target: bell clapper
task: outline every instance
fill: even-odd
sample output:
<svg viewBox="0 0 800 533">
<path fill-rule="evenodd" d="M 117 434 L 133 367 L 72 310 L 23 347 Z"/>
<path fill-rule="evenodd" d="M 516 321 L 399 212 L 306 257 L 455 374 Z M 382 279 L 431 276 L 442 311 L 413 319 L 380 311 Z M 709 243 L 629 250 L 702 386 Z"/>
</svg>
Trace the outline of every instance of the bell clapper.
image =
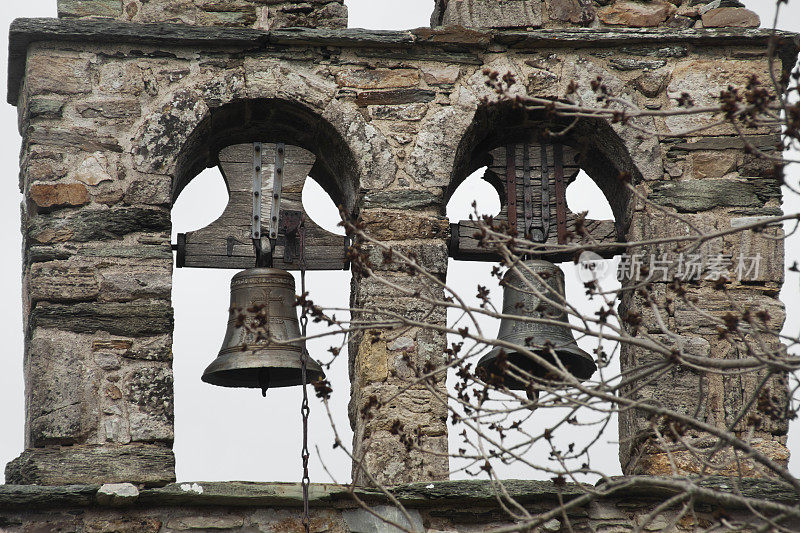
<svg viewBox="0 0 800 533">
<path fill-rule="evenodd" d="M 262 394 L 265 398 L 270 385 L 270 372 L 268 368 L 263 368 L 259 369 L 258 378 L 259 387 L 261 388 Z"/>
</svg>

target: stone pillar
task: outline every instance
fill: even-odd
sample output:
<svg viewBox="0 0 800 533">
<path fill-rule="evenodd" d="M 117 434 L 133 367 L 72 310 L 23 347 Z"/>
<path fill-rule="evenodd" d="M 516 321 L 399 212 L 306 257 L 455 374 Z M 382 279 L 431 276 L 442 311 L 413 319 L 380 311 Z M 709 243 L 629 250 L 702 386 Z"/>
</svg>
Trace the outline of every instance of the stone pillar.
<svg viewBox="0 0 800 533">
<path fill-rule="evenodd" d="M 645 2 L 625 0 L 436 0 L 431 22 L 431 26 L 460 26 L 476 28 L 559 28 L 591 25 L 610 28 L 631 27 L 637 28 L 662 27 L 677 29 L 733 27 L 755 28 L 761 24 L 757 14 L 745 8 L 736 6 L 736 1 L 727 5 L 709 0 L 674 2 L 667 0 L 649 0 Z"/>
<path fill-rule="evenodd" d="M 350 366 L 352 394 L 349 412 L 354 434 L 354 478 L 357 484 L 368 485 L 370 481 L 359 467 L 359 460 L 379 483 L 388 484 L 448 479 L 447 404 L 444 374 L 427 383 L 417 380 L 427 369 L 442 366 L 446 339 L 438 331 L 412 326 L 399 326 L 392 328 L 373 328 L 352 337 L 350 344 Z M 433 202 L 442 198 L 432 197 L 425 209 L 400 211 L 402 200 L 422 191 L 392 190 L 368 194 L 366 207 L 360 215 L 367 233 L 404 254 L 413 254 L 425 270 L 445 279 L 448 259 L 446 241 L 449 221 L 436 215 L 438 209 Z M 446 310 L 421 301 L 415 294 L 429 294 L 438 299 L 443 297 L 442 289 L 422 276 L 410 274 L 403 265 L 375 246 L 363 246 L 378 276 L 389 282 L 390 286 L 374 276 L 368 277 L 354 273 L 352 292 L 352 307 L 369 311 L 353 315 L 356 320 L 392 320 L 390 312 L 411 320 L 446 326 Z"/>
<path fill-rule="evenodd" d="M 25 84 L 19 106 L 23 139 L 21 171 L 23 194 L 25 355 L 26 450 L 7 467 L 6 478 L 10 484 L 67 484 L 119 482 L 162 484 L 174 479 L 173 435 L 172 340 L 170 213 L 171 177 L 146 175 L 134 171 L 124 151 L 128 128 L 141 113 L 139 101 L 132 97 L 128 86 L 105 95 L 93 83 L 93 60 L 89 54 L 40 48 L 29 52 Z"/>
<path fill-rule="evenodd" d="M 260 29 L 275 29 L 287 27 L 316 27 L 334 29 L 347 27 L 347 8 L 342 0 L 236 0 L 221 2 L 210 2 L 202 0 L 58 0 L 58 14 L 61 18 L 84 19 L 113 19 L 138 23 L 159 23 L 163 22 L 207 26 L 241 27 Z"/>
<path fill-rule="evenodd" d="M 650 257 L 667 259 L 673 267 L 666 279 L 655 282 L 647 289 L 626 292 L 621 310 L 629 331 L 640 336 L 646 335 L 693 356 L 715 360 L 732 360 L 779 352 L 783 347 L 778 336 L 785 320 L 784 306 L 778 299 L 784 276 L 784 253 L 781 229 L 772 228 L 762 232 L 745 231 L 709 241 L 697 251 L 686 250 L 682 257 L 674 244 L 635 249 L 631 254 L 641 254 L 644 266 L 650 267 Z M 694 234 L 695 228 L 708 233 L 755 223 L 762 217 L 780 214 L 781 190 L 770 163 L 748 154 L 740 138 L 723 136 L 706 136 L 662 144 L 665 166 L 665 178 L 639 184 L 638 189 L 657 205 L 675 213 L 672 217 L 651 206 L 638 206 L 628 237 L 630 241 Z M 748 371 L 740 375 L 698 371 L 684 366 L 672 366 L 667 373 L 653 378 L 635 391 L 628 391 L 632 399 L 667 408 L 723 430 L 731 427 L 736 436 L 747 441 L 779 465 L 787 465 L 789 454 L 786 446 L 788 395 L 787 375 Z M 718 470 L 705 470 L 700 460 L 674 437 L 674 427 L 684 440 L 703 453 L 712 449 L 719 442 L 712 434 L 637 410 L 624 410 L 620 416 L 621 463 L 625 474 L 667 475 L 724 474 L 758 477 L 774 475 L 753 460 L 739 455 L 739 465 L 731 447 L 723 448 L 712 460 Z M 658 363 L 664 356 L 641 348 L 623 344 L 621 359 L 623 373 L 646 363 Z M 779 137 L 763 133 L 748 139 L 755 147 L 772 152 Z M 699 272 L 690 274 L 691 265 L 702 265 Z M 754 72 L 760 65 L 753 65 L 742 71 Z M 682 276 L 690 276 L 690 281 L 675 283 Z M 750 401 L 753 406 L 741 415 Z"/>
</svg>

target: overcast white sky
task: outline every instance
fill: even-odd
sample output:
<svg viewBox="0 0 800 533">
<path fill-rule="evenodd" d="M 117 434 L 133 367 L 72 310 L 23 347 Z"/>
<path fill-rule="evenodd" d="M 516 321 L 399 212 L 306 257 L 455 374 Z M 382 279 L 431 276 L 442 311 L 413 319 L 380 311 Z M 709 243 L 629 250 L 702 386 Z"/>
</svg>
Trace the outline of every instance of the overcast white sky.
<svg viewBox="0 0 800 533">
<path fill-rule="evenodd" d="M 227 480 L 296 481 L 300 479 L 299 450 L 300 442 L 299 389 L 271 390 L 266 401 L 255 391 L 222 389 L 204 384 L 199 380 L 203 370 L 215 356 L 223 336 L 229 301 L 228 285 L 233 271 L 185 269 L 176 271 L 173 294 L 176 317 L 174 360 L 176 387 L 176 451 L 178 480 Z M 18 155 L 21 141 L 16 127 L 16 109 L 5 103 L 0 101 L 0 161 L 4 178 L 0 183 L 0 295 L 0 339 L 6 347 L 0 354 L 0 482 L 4 465 L 23 450 L 24 405 L 22 367 L 23 351 L 20 295 L 21 247 L 19 224 Z M 350 9 L 350 26 L 375 29 L 403 29 L 428 26 L 434 0 L 345 0 Z M 199 176 L 182 195 L 174 211 L 175 232 L 185 232 L 205 226 L 220 214 L 228 198 L 220 177 L 212 170 Z M 336 482 L 349 482 L 350 464 L 342 454 L 331 449 L 332 433 L 320 403 L 312 399 L 311 443 L 317 446 Z M 5 88 L 7 61 L 7 27 L 15 17 L 55 17 L 56 0 L 30 0 L 18 3 L 4 1 L 0 7 L 2 84 Z M 324 305 L 346 307 L 349 297 L 349 272 L 309 273 L 309 286 L 315 299 Z M 351 437 L 347 420 L 349 385 L 345 354 L 329 373 L 334 390 L 332 406 L 339 431 L 347 443 Z M 467 295 L 473 296 L 475 280 L 489 280 L 489 265 L 451 262 L 449 281 Z M 496 208 L 496 199 L 484 203 L 487 191 L 472 180 L 456 194 L 447 213 L 453 219 L 465 219 L 472 199 L 481 199 L 480 207 L 488 211 Z M 606 436 L 604 446 L 593 460 L 593 466 L 611 474 L 619 473 L 614 431 Z M 569 189 L 572 211 L 598 209 L 590 182 L 582 181 Z M 314 219 L 325 225 L 331 224 L 336 214 L 318 191 L 311 188 L 306 205 Z M 789 321 L 796 335 L 800 308 L 797 275 L 790 275 L 782 297 L 789 305 Z M 800 0 L 791 0 L 778 25 L 784 29 L 800 32 Z M 774 6 L 770 0 L 745 0 L 746 5 L 760 14 L 764 25 L 771 23 Z M 331 481 L 312 446 L 312 482 Z M 579 281 L 568 272 L 568 298 L 584 298 Z M 310 345 L 312 356 L 324 359 L 329 342 Z M 800 450 L 800 426 L 793 425 L 790 446 Z M 523 472 L 512 470 L 499 473 L 505 478 L 529 477 Z M 789 258 L 799 259 L 797 238 L 790 245 Z M 800 475 L 800 459 L 794 459 L 793 472 Z M 798 212 L 800 201 L 785 209 Z M 591 213 L 597 218 L 609 218 L 601 212 Z"/>
</svg>

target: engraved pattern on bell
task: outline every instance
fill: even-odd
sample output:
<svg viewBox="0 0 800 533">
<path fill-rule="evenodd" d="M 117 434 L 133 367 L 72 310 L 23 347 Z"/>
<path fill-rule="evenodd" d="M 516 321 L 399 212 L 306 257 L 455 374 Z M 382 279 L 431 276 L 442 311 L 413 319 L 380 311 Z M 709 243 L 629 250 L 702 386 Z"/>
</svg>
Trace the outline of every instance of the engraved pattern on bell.
<svg viewBox="0 0 800 533">
<path fill-rule="evenodd" d="M 549 348 L 551 346 L 556 355 L 570 373 L 580 380 L 589 379 L 597 369 L 592 357 L 577 345 L 564 308 L 565 288 L 564 274 L 558 266 L 542 260 L 528 260 L 518 267 L 509 271 L 504 278 L 504 296 L 503 315 L 547 319 L 561 324 L 551 324 L 503 318 L 498 335 L 499 340 L 522 346 L 530 346 L 530 350 L 551 363 L 555 362 Z M 522 352 L 496 347 L 478 362 L 476 369 L 492 381 L 500 381 L 508 388 L 514 390 L 525 390 L 529 384 L 506 374 L 503 370 L 500 355 L 506 353 L 506 360 L 534 377 L 547 379 L 547 369 Z"/>
<path fill-rule="evenodd" d="M 267 388 L 301 385 L 301 360 L 303 345 L 297 312 L 294 305 L 295 297 L 295 281 L 291 274 L 283 270 L 268 268 L 254 268 L 236 274 L 231 281 L 231 303 L 225 338 L 218 356 L 203 374 L 203 381 L 225 387 Z M 310 357 L 307 362 L 308 382 L 313 382 L 324 377 L 323 369 Z"/>
</svg>

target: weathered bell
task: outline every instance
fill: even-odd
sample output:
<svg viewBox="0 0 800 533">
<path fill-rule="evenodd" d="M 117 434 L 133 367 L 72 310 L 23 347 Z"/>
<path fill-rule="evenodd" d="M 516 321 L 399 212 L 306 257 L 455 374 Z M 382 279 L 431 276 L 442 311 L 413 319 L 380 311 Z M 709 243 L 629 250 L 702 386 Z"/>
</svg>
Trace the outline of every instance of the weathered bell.
<svg viewBox="0 0 800 533">
<path fill-rule="evenodd" d="M 537 291 L 545 298 L 553 302 L 562 302 L 565 295 L 564 275 L 559 267 L 546 261 L 530 260 L 507 273 L 504 279 L 504 292 L 503 315 L 509 315 L 550 320 L 556 323 L 541 323 L 504 318 L 501 323 L 497 339 L 521 346 L 527 346 L 530 350 L 549 362 L 555 362 L 551 349 L 570 373 L 580 380 L 586 380 L 594 374 L 596 367 L 592 357 L 577 346 L 564 309 L 556 307 L 536 295 Z M 518 371 L 508 368 L 507 364 L 512 364 L 534 377 L 547 379 L 548 371 L 526 354 L 506 348 L 498 347 L 491 351 L 478 362 L 476 370 L 487 382 L 503 385 L 511 390 L 527 390 L 530 399 L 538 395 L 527 379 L 522 380 Z"/>
<path fill-rule="evenodd" d="M 265 391 L 269 388 L 301 385 L 301 358 L 304 345 L 299 339 L 301 334 L 295 305 L 295 284 L 293 276 L 286 271 L 270 268 L 254 268 L 240 272 L 234 276 L 231 282 L 231 307 L 225 338 L 218 356 L 207 368 L 202 377 L 203 381 L 217 386 L 244 388 L 259 388 Z M 324 377 L 324 372 L 317 362 L 308 357 L 307 364 L 307 382 L 311 383 Z"/>
</svg>

